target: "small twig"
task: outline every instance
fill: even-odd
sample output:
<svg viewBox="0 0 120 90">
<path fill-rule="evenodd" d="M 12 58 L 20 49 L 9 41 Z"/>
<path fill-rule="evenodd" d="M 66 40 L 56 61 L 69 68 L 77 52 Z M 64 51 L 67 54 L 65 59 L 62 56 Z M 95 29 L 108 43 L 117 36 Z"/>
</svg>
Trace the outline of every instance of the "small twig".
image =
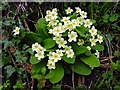
<svg viewBox="0 0 120 90">
<path fill-rule="evenodd" d="M 74 83 L 74 66 L 72 64 L 72 80 L 73 88 L 75 88 Z"/>
<path fill-rule="evenodd" d="M 43 18 L 43 14 L 41 8 L 39 6 L 40 13 L 42 18 Z"/>
<path fill-rule="evenodd" d="M 32 79 L 32 81 L 31 90 L 33 90 L 34 84 L 34 79 Z"/>
<path fill-rule="evenodd" d="M 101 58 L 100 62 L 104 62 L 114 58 L 114 56 L 110 56 L 112 57 L 103 57 L 103 59 Z"/>
<path fill-rule="evenodd" d="M 100 68 L 101 67 L 105 69 L 110 69 L 112 67 L 108 64 L 100 64 Z"/>
<path fill-rule="evenodd" d="M 10 56 L 13 63 L 16 68 L 17 66 L 17 64 L 16 64 L 11 52 L 10 51 L 8 48 L 9 57 Z"/>
<path fill-rule="evenodd" d="M 0 78 L 3 78 L 5 76 L 0 75 Z"/>
<path fill-rule="evenodd" d="M 63 85 L 61 86 L 72 88 L 71 86 L 67 85 Z"/>
<path fill-rule="evenodd" d="M 26 30 L 30 32 L 29 26 L 28 25 L 25 19 L 23 19 L 24 25 L 25 23 Z"/>
<path fill-rule="evenodd" d="M 81 77 L 79 75 L 78 80 L 78 87 L 82 86 L 81 85 Z"/>
<path fill-rule="evenodd" d="M 35 24 L 36 22 L 32 20 L 30 20 L 30 19 L 26 17 L 27 20 Z"/>
<path fill-rule="evenodd" d="M 85 79 L 83 75 L 82 77 L 82 84 L 86 83 L 85 82 Z"/>
<path fill-rule="evenodd" d="M 88 88 L 90 89 L 92 85 L 93 81 L 91 81 L 89 87 Z"/>
</svg>

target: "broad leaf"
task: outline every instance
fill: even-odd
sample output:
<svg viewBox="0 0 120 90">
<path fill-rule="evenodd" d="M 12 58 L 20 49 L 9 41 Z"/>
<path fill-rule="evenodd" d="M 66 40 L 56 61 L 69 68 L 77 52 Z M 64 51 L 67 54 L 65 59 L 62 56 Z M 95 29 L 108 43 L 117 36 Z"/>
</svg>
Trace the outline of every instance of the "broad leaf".
<svg viewBox="0 0 120 90">
<path fill-rule="evenodd" d="M 100 44 L 95 44 L 97 45 L 90 47 L 94 50 L 103 51 L 104 50 L 104 46 Z"/>
<path fill-rule="evenodd" d="M 47 29 L 46 22 L 45 18 L 40 18 L 35 25 L 36 29 L 36 32 L 40 34 L 39 35 L 42 37 L 40 38 L 44 38 L 44 39 L 48 37 L 48 35 L 47 31 L 48 33 Z"/>
<path fill-rule="evenodd" d="M 20 41 L 22 41 L 27 44 L 30 45 L 31 45 L 36 42 L 41 43 L 42 39 L 40 38 L 39 34 L 34 33 L 32 32 L 27 32 L 29 33 L 25 33 L 25 35 L 23 39 Z"/>
<path fill-rule="evenodd" d="M 112 14 L 114 15 L 110 15 L 112 16 L 108 19 L 112 22 L 119 20 L 118 19 L 118 15 Z"/>
<path fill-rule="evenodd" d="M 31 76 L 31 78 L 40 79 L 44 77 L 40 75 L 42 74 L 34 74 Z"/>
<path fill-rule="evenodd" d="M 55 42 L 52 38 L 47 38 L 49 39 L 45 39 L 43 42 L 44 44 L 44 48 L 49 49 L 55 46 L 56 43 Z"/>
<path fill-rule="evenodd" d="M 32 64 L 36 64 L 41 61 L 39 60 L 34 56 L 31 56 L 30 59 L 30 63 Z"/>
<path fill-rule="evenodd" d="M 73 64 L 75 61 L 76 56 L 72 57 L 74 58 L 68 58 L 65 54 L 62 58 L 64 61 L 70 64 Z"/>
<path fill-rule="evenodd" d="M 85 33 L 89 31 L 89 28 L 85 28 L 82 24 L 82 26 L 76 28 L 76 30 L 81 37 L 86 37 Z"/>
<path fill-rule="evenodd" d="M 33 75 L 36 74 L 41 74 L 42 76 L 42 70 L 45 66 L 46 68 L 46 61 L 42 60 L 42 61 L 36 64 L 34 64 L 31 71 Z"/>
<path fill-rule="evenodd" d="M 75 43 L 72 44 L 75 54 L 78 55 L 85 53 L 87 50 L 88 49 L 84 46 L 79 46 Z"/>
<path fill-rule="evenodd" d="M 78 15 L 76 12 L 74 13 L 71 15 L 70 14 L 70 19 L 76 19 Z"/>
<path fill-rule="evenodd" d="M 88 57 L 82 57 L 80 58 L 83 62 L 91 67 L 92 68 L 101 66 L 100 65 L 100 63 L 99 59 L 94 55 L 92 54 Z"/>
<path fill-rule="evenodd" d="M 49 75 L 51 75 L 50 79 L 49 77 L 50 82 L 54 84 L 55 83 L 59 82 L 63 77 L 64 75 L 64 71 L 63 66 L 59 63 L 57 63 L 56 66 L 56 68 L 52 70 L 51 69 Z"/>
<path fill-rule="evenodd" d="M 87 65 L 84 63 L 80 61 L 76 61 L 74 64 L 74 71 L 79 74 L 82 75 L 87 75 L 91 74 L 91 68 Z"/>
</svg>

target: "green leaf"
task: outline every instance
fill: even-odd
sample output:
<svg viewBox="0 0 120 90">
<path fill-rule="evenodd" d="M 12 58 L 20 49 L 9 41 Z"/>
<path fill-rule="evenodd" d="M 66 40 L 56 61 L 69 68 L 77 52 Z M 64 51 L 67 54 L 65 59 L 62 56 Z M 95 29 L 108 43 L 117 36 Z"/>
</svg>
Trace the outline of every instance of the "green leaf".
<svg viewBox="0 0 120 90">
<path fill-rule="evenodd" d="M 36 74 L 42 74 L 42 70 L 45 66 L 46 68 L 46 61 L 42 60 L 42 61 L 36 64 L 34 64 L 31 71 L 33 75 Z"/>
<path fill-rule="evenodd" d="M 92 54 L 91 51 L 87 50 L 85 53 L 86 56 L 90 56 Z"/>
<path fill-rule="evenodd" d="M 49 74 L 51 75 L 51 78 L 49 78 L 50 82 L 54 84 L 55 83 L 59 82 L 63 77 L 64 75 L 64 71 L 63 67 L 59 62 L 58 64 L 57 62 L 56 67 L 54 70 L 50 70 Z"/>
<path fill-rule="evenodd" d="M 76 12 L 74 13 L 71 15 L 70 14 L 70 19 L 76 19 L 78 15 L 77 14 Z"/>
<path fill-rule="evenodd" d="M 114 54 L 115 57 L 120 57 L 120 51 L 115 51 Z"/>
<path fill-rule="evenodd" d="M 61 90 L 61 84 L 58 84 L 54 86 L 53 87 L 51 90 L 54 90 L 59 88 Z"/>
<path fill-rule="evenodd" d="M 85 32 L 82 30 L 80 30 L 76 29 L 77 33 L 82 37 L 85 37 L 85 33 L 84 35 Z"/>
<path fill-rule="evenodd" d="M 24 84 L 20 78 L 20 80 L 18 79 L 16 83 L 13 87 L 15 90 L 19 88 L 23 88 L 25 86 L 25 82 Z"/>
<path fill-rule="evenodd" d="M 75 29 L 81 37 L 86 37 L 85 33 L 89 31 L 89 28 L 85 28 L 83 24 L 82 26 L 78 27 Z"/>
<path fill-rule="evenodd" d="M 104 50 L 104 46 L 100 44 L 95 44 L 97 45 L 90 47 L 94 50 L 103 51 Z"/>
<path fill-rule="evenodd" d="M 113 40 L 113 36 L 110 34 L 106 34 L 108 40 L 111 41 Z"/>
<path fill-rule="evenodd" d="M 5 23 L 6 26 L 10 26 L 10 20 L 6 20 Z"/>
<path fill-rule="evenodd" d="M 106 13 L 103 17 L 103 20 L 107 20 L 109 17 L 108 13 L 107 15 Z"/>
<path fill-rule="evenodd" d="M 29 32 L 25 33 L 25 35 L 23 39 L 20 41 L 25 41 L 23 42 L 29 45 L 31 45 L 36 42 L 41 43 L 42 39 L 40 38 L 39 34 L 37 34 L 32 32 Z"/>
<path fill-rule="evenodd" d="M 30 63 L 32 64 L 36 64 L 41 61 L 39 60 L 34 56 L 31 56 L 30 59 Z"/>
<path fill-rule="evenodd" d="M 46 68 L 44 66 L 42 69 L 41 67 L 41 72 L 43 76 L 46 74 Z"/>
<path fill-rule="evenodd" d="M 97 22 L 93 19 L 90 20 L 93 24 Z"/>
<path fill-rule="evenodd" d="M 47 38 L 49 39 L 45 39 L 43 42 L 44 44 L 44 48 L 49 49 L 55 46 L 56 43 L 55 42 L 52 38 Z"/>
<path fill-rule="evenodd" d="M 93 54 L 88 57 L 82 57 L 80 58 L 83 62 L 91 67 L 91 68 L 98 67 L 100 66 L 100 62 L 98 58 L 94 55 Z"/>
<path fill-rule="evenodd" d="M 65 54 L 62 58 L 64 61 L 70 64 L 73 64 L 75 61 L 76 56 L 72 57 L 74 58 L 68 58 Z"/>
<path fill-rule="evenodd" d="M 3 41 L 4 43 L 4 50 L 8 47 L 9 43 L 9 41 L 7 39 Z"/>
<path fill-rule="evenodd" d="M 48 37 L 48 32 L 46 24 L 46 22 L 45 18 L 40 18 L 35 25 L 36 28 L 36 32 L 40 34 L 39 35 L 42 37 L 40 38 L 44 38 L 44 39 Z"/>
<path fill-rule="evenodd" d="M 117 64 L 116 64 L 113 62 L 110 63 L 110 64 L 113 70 L 117 70 Z"/>
<path fill-rule="evenodd" d="M 84 46 L 79 46 L 75 43 L 72 44 L 73 48 L 73 49 L 76 55 L 79 55 L 85 53 L 87 50 L 88 49 Z"/>
<path fill-rule="evenodd" d="M 118 15 L 113 15 L 108 19 L 112 22 L 113 22 L 118 20 Z"/>
<path fill-rule="evenodd" d="M 78 61 L 74 63 L 74 71 L 79 74 L 82 75 L 87 75 L 91 74 L 91 68 L 87 65 L 80 61 Z"/>
<path fill-rule="evenodd" d="M 12 74 L 13 73 L 15 72 L 15 68 L 9 65 L 4 68 L 8 71 L 6 71 L 7 73 L 7 78 L 9 78 Z"/>
<path fill-rule="evenodd" d="M 120 85 L 115 85 L 114 88 L 114 90 L 120 90 Z"/>
<path fill-rule="evenodd" d="M 40 79 L 44 77 L 40 74 L 33 74 L 31 77 L 31 78 Z"/>
</svg>

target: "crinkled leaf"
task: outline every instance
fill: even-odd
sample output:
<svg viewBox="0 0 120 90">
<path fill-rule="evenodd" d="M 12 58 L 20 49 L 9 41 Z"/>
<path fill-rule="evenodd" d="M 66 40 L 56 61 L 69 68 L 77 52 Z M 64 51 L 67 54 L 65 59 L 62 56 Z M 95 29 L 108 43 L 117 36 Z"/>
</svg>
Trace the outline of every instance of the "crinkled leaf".
<svg viewBox="0 0 120 90">
<path fill-rule="evenodd" d="M 114 54 L 115 57 L 120 57 L 120 51 L 115 51 Z"/>
<path fill-rule="evenodd" d="M 31 56 L 30 59 L 30 63 L 32 64 L 36 64 L 41 61 L 39 60 L 34 56 Z"/>
<path fill-rule="evenodd" d="M 23 40 L 20 41 L 25 41 L 23 42 L 29 45 L 31 45 L 36 42 L 41 43 L 42 39 L 40 38 L 39 34 L 37 34 L 32 32 L 29 32 L 25 33 L 25 35 L 23 39 Z"/>
<path fill-rule="evenodd" d="M 104 46 L 100 44 L 95 44 L 97 45 L 90 47 L 94 50 L 103 51 L 104 50 Z"/>
<path fill-rule="evenodd" d="M 91 68 L 98 67 L 100 66 L 100 62 L 99 59 L 94 55 L 92 54 L 88 57 L 80 57 L 80 58 L 83 62 L 91 67 Z"/>
<path fill-rule="evenodd" d="M 33 74 L 31 77 L 31 78 L 40 79 L 44 77 L 40 74 Z"/>
<path fill-rule="evenodd" d="M 77 14 L 76 12 L 74 13 L 71 15 L 70 14 L 70 19 L 76 19 L 78 15 Z"/>
<path fill-rule="evenodd" d="M 112 22 L 113 22 L 118 20 L 118 15 L 113 15 L 108 19 Z"/>
<path fill-rule="evenodd" d="M 76 56 L 73 56 L 73 58 L 68 58 L 65 54 L 62 58 L 64 61 L 70 64 L 73 64 L 75 61 Z"/>
<path fill-rule="evenodd" d="M 39 74 L 37 73 L 42 74 L 42 68 L 46 67 L 46 61 L 42 60 L 42 61 L 36 64 L 34 64 L 31 71 L 33 75 L 35 74 Z"/>
<path fill-rule="evenodd" d="M 44 39 L 48 37 L 48 35 L 47 31 L 48 33 L 47 29 L 46 22 L 45 18 L 40 18 L 35 25 L 36 29 L 36 32 L 40 34 L 39 35 L 42 37 L 40 38 L 44 38 Z"/>
<path fill-rule="evenodd" d="M 55 46 L 55 41 L 51 38 L 47 38 L 49 39 L 45 39 L 43 42 L 44 44 L 44 48 L 49 49 Z"/>
<path fill-rule="evenodd" d="M 88 49 L 84 46 L 79 46 L 75 43 L 72 44 L 75 54 L 78 55 L 85 53 L 87 50 Z"/>
<path fill-rule="evenodd" d="M 81 37 L 86 37 L 85 33 L 89 31 L 89 28 L 85 28 L 82 24 L 82 26 L 76 28 L 76 30 Z"/>
<path fill-rule="evenodd" d="M 51 75 L 51 78 L 49 78 L 50 82 L 54 84 L 55 83 L 59 82 L 63 77 L 64 75 L 64 71 L 63 66 L 59 63 L 57 63 L 56 66 L 56 68 L 52 70 L 51 69 L 49 74 Z"/>
<path fill-rule="evenodd" d="M 97 22 L 93 19 L 90 20 L 93 24 Z"/>
<path fill-rule="evenodd" d="M 74 64 L 74 71 L 79 74 L 82 75 L 87 75 L 91 74 L 91 68 L 87 65 L 84 63 L 80 61 L 76 61 Z"/>
</svg>

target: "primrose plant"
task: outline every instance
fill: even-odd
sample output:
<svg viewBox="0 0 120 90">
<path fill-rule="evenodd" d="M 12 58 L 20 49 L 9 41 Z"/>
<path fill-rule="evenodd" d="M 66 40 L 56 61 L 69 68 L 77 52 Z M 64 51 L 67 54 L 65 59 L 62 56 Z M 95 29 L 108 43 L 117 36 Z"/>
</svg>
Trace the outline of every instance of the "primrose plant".
<svg viewBox="0 0 120 90">
<path fill-rule="evenodd" d="M 100 31 L 97 30 L 93 24 L 95 23 L 95 20 L 89 19 L 87 17 L 87 12 L 83 11 L 78 7 L 75 7 L 75 10 L 74 10 L 69 7 L 64 11 L 66 12 L 64 16 L 59 15 L 58 12 L 57 8 L 51 9 L 53 10 L 48 10 L 47 9 L 45 18 L 40 18 L 36 24 L 35 23 L 36 31 L 37 32 L 33 33 L 39 36 L 39 39 L 35 40 L 37 41 L 32 44 L 32 50 L 34 51 L 34 55 L 31 55 L 30 61 L 33 65 L 32 72 L 32 78 L 43 78 L 48 79 L 51 81 L 49 82 L 55 83 L 61 80 L 64 75 L 65 70 L 63 69 L 70 69 L 77 73 L 81 75 L 89 75 L 94 67 L 98 67 L 100 66 L 99 55 L 100 55 L 99 51 L 103 51 L 104 50 L 104 46 L 101 43 L 103 42 L 103 38 Z M 39 71 L 38 69 L 39 67 Z"/>
</svg>

